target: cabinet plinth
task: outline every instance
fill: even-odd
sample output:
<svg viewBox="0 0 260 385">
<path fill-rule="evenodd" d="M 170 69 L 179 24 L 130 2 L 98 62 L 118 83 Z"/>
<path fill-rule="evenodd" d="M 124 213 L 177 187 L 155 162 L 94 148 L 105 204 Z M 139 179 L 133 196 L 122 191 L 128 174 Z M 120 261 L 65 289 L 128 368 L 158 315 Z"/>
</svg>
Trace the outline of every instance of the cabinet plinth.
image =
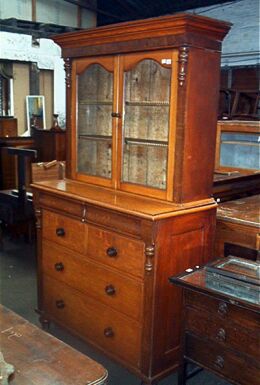
<svg viewBox="0 0 260 385">
<path fill-rule="evenodd" d="M 150 385 L 178 367 L 181 293 L 173 290 L 168 283 L 168 277 L 193 266 L 207 262 L 212 257 L 216 212 L 216 204 L 211 197 L 214 163 L 217 111 L 219 68 L 221 41 L 230 28 L 230 24 L 191 15 L 178 15 L 109 26 L 56 36 L 54 40 L 62 46 L 62 54 L 65 60 L 67 99 L 67 134 L 66 179 L 58 182 L 42 182 L 33 185 L 38 224 L 39 308 L 45 318 L 59 323 L 123 364 Z"/>
</svg>

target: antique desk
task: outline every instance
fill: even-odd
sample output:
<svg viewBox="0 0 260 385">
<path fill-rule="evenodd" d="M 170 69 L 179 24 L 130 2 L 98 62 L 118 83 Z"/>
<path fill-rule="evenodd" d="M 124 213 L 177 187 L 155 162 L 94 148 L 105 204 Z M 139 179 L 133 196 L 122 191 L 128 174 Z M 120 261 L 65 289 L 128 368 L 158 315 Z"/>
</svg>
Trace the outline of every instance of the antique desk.
<svg viewBox="0 0 260 385">
<path fill-rule="evenodd" d="M 224 256 L 224 248 L 226 243 L 230 243 L 254 249 L 259 250 L 260 246 L 260 237 L 259 233 L 260 229 L 260 215 L 259 211 L 260 195 L 253 195 L 255 196 L 248 197 L 226 202 L 219 204 L 217 211 L 217 223 L 216 232 L 215 253 L 216 257 L 220 257 Z"/>
<path fill-rule="evenodd" d="M 184 288 L 182 348 L 181 363 L 179 373 L 178 385 L 185 385 L 186 381 L 185 365 L 189 362 L 194 363 L 213 372 L 234 384 L 241 385 L 260 385 L 260 318 L 259 263 L 249 261 L 239 258 L 232 257 L 224 259 L 220 259 L 213 263 L 209 263 L 206 267 L 183 274 L 177 277 L 170 278 L 171 283 Z"/>
<path fill-rule="evenodd" d="M 0 304 L 0 350 L 3 354 L 5 361 L 15 367 L 15 372 L 10 376 L 9 381 L 10 385 L 92 385 L 105 385 L 107 377 L 107 372 L 101 365 L 84 355 L 70 347 L 61 341 L 50 335 L 30 323 L 10 310 Z"/>
</svg>

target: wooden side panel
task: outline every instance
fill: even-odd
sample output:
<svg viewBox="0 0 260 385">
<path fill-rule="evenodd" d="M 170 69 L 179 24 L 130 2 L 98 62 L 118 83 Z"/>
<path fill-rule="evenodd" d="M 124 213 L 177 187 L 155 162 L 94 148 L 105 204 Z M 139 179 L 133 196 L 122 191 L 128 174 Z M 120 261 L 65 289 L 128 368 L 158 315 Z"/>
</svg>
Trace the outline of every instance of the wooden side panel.
<svg viewBox="0 0 260 385">
<path fill-rule="evenodd" d="M 214 255 L 212 254 L 215 226 L 215 209 L 178 217 L 173 219 L 164 221 L 159 225 L 159 230 L 158 237 L 156 241 L 157 275 L 155 287 L 155 299 L 154 304 L 155 314 L 153 334 L 154 343 L 153 348 L 153 356 L 152 371 L 153 375 L 178 365 L 181 321 L 181 309 L 182 293 L 180 289 L 171 285 L 168 281 L 169 277 L 177 274 L 189 268 L 204 264 Z"/>
<path fill-rule="evenodd" d="M 217 111 L 219 92 L 220 56 L 219 52 L 209 51 L 204 51 L 194 48 L 190 48 L 187 53 L 183 84 L 179 86 L 178 103 L 177 134 L 177 144 L 175 156 L 175 185 L 174 200 L 177 202 L 186 202 L 191 200 L 202 199 L 208 197 L 212 194 L 212 190 L 216 136 L 217 118 Z"/>
</svg>

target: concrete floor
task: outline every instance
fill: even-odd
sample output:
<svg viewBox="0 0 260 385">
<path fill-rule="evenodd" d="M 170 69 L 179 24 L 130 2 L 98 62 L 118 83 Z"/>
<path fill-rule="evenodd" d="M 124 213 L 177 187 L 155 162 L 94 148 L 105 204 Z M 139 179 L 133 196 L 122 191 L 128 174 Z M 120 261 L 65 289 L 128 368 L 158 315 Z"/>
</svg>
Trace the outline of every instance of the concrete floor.
<svg viewBox="0 0 260 385">
<path fill-rule="evenodd" d="M 0 302 L 7 307 L 11 309 L 31 322 L 39 326 L 38 317 L 34 310 L 37 306 L 36 273 L 36 266 L 35 245 L 25 243 L 23 239 L 10 240 L 7 235 L 5 235 L 2 249 L 0 251 Z M 141 381 L 134 375 L 121 366 L 93 349 L 84 342 L 55 325 L 51 325 L 50 333 L 102 364 L 108 370 L 109 376 L 109 385 L 140 385 Z M 229 385 L 229 383 L 217 377 L 206 371 L 202 371 L 194 377 L 187 381 L 187 385 Z M 177 376 L 174 374 L 160 381 L 158 385 L 177 385 Z"/>
</svg>

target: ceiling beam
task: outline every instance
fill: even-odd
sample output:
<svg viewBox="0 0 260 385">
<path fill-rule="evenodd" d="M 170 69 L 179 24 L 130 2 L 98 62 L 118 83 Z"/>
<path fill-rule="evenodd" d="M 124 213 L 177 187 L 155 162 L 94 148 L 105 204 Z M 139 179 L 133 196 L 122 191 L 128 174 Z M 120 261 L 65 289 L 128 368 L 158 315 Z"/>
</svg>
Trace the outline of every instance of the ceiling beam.
<svg viewBox="0 0 260 385">
<path fill-rule="evenodd" d="M 78 6 L 85 9 L 90 10 L 103 15 L 111 17 L 117 20 L 124 20 L 124 18 L 119 15 L 104 11 L 96 7 L 96 5 L 94 5 L 94 2 L 90 0 L 62 0 L 64 1 Z"/>
</svg>

